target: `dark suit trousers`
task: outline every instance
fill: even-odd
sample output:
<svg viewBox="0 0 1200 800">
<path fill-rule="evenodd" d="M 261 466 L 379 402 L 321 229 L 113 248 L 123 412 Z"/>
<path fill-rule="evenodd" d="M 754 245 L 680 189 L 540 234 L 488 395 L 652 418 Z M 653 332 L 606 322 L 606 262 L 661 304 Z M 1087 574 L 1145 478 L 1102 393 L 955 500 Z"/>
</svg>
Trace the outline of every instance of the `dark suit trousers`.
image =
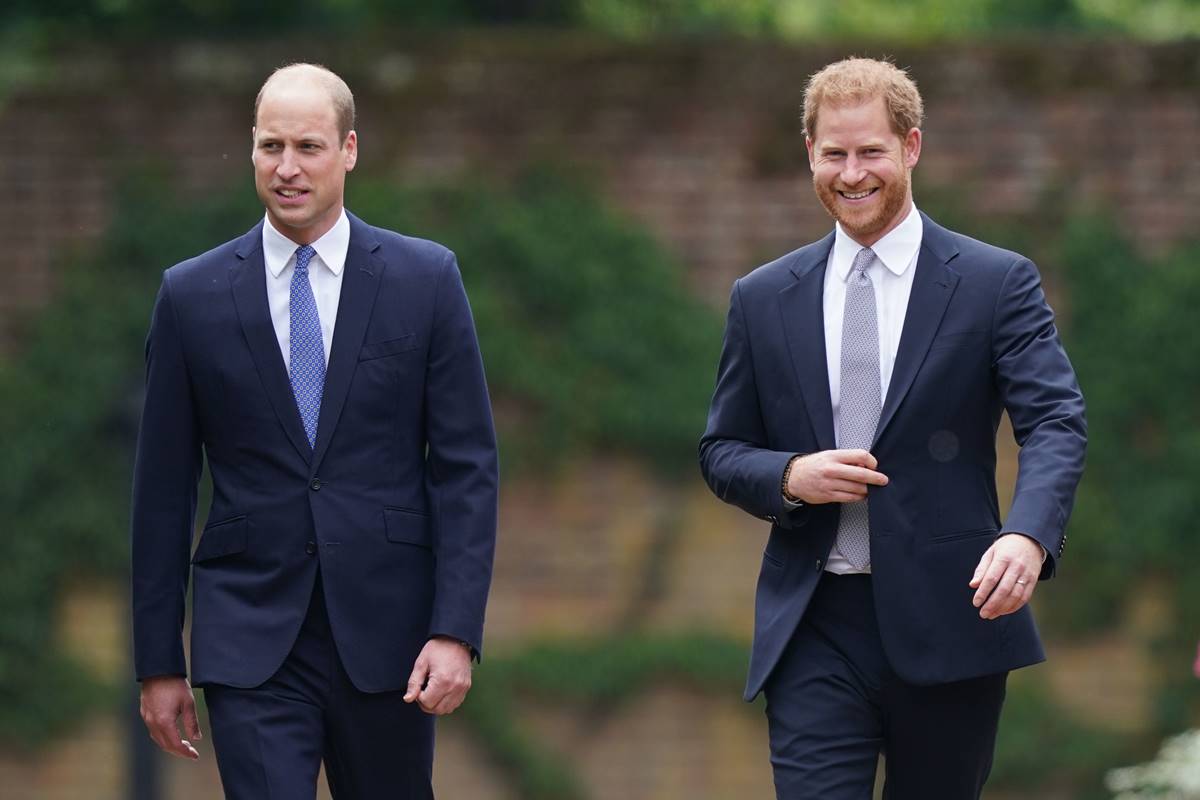
<svg viewBox="0 0 1200 800">
<path fill-rule="evenodd" d="M 778 800 L 869 800 L 872 795 L 879 754 L 884 754 L 886 800 L 973 800 L 979 797 L 990 770 L 1007 673 L 934 686 L 914 686 L 899 679 L 888 664 L 880 639 L 870 576 L 824 574 L 803 618 L 764 688 L 776 789 Z"/>
<path fill-rule="evenodd" d="M 294 647 L 280 669 L 265 684 L 248 690 L 210 684 L 204 688 L 215 751 L 225 795 L 231 800 L 299 800 L 315 798 L 320 764 L 324 761 L 331 794 L 337 800 L 426 800 L 433 797 L 431 782 L 434 736 L 433 717 L 402 701 L 403 691 L 370 694 L 357 691 L 345 672 L 332 638 L 319 575 L 307 614 Z"/>
</svg>

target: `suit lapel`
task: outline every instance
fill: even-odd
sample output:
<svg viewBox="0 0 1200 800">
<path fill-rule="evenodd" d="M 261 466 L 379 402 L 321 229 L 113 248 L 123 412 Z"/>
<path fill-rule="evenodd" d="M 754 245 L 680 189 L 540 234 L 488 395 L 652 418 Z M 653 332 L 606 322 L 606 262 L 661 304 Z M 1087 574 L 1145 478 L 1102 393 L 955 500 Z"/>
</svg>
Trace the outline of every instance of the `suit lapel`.
<svg viewBox="0 0 1200 800">
<path fill-rule="evenodd" d="M 827 367 L 823 312 L 823 295 L 825 268 L 835 235 L 831 233 L 800 254 L 791 269 L 798 279 L 780 292 L 779 298 L 782 321 L 791 358 L 800 391 L 820 449 L 832 449 L 836 446 Z"/>
<path fill-rule="evenodd" d="M 923 362 L 959 280 L 959 275 L 946 265 L 957 255 L 957 249 L 948 233 L 922 213 L 923 230 L 922 242 L 889 388 L 882 409 L 873 444 L 878 442 L 910 389 Z"/>
<path fill-rule="evenodd" d="M 244 335 L 266 394 L 289 439 L 306 462 L 311 459 L 311 453 L 296 404 L 270 315 L 266 286 L 264 255 L 262 249 L 262 225 L 261 223 L 239 241 L 235 251 L 238 259 L 230 273 L 231 288 Z"/>
<path fill-rule="evenodd" d="M 381 247 L 370 227 L 349 213 L 351 232 L 330 356 L 321 404 L 312 469 L 317 470 L 327 449 L 341 414 L 357 363 L 359 353 L 371 315 L 385 265 L 374 253 Z"/>
</svg>

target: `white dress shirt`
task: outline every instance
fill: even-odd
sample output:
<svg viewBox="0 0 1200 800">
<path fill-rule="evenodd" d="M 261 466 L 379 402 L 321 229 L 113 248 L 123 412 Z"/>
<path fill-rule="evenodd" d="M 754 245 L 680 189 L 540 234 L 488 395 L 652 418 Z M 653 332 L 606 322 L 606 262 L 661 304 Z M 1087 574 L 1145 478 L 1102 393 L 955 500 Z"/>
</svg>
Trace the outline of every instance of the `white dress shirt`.
<svg viewBox="0 0 1200 800">
<path fill-rule="evenodd" d="M 901 223 L 871 247 L 876 256 L 866 271 L 874 287 L 878 327 L 881 397 L 886 399 L 906 314 L 923 233 L 922 221 L 915 204 Z M 839 427 L 841 346 L 846 288 L 853 261 L 862 247 L 837 224 L 835 240 L 828 259 L 824 282 L 823 305 L 826 357 L 835 432 Z M 870 572 L 870 567 L 860 571 L 849 563 L 834 544 L 825 569 L 839 574 Z"/>
<path fill-rule="evenodd" d="M 308 271 L 320 321 L 326 365 L 328 365 L 350 235 L 349 221 L 344 208 L 334 226 L 311 245 L 316 252 Z M 266 273 L 267 296 L 270 314 L 284 363 L 290 374 L 290 285 L 295 269 L 295 251 L 300 246 L 275 229 L 267 217 L 263 226 L 263 249 Z"/>
</svg>

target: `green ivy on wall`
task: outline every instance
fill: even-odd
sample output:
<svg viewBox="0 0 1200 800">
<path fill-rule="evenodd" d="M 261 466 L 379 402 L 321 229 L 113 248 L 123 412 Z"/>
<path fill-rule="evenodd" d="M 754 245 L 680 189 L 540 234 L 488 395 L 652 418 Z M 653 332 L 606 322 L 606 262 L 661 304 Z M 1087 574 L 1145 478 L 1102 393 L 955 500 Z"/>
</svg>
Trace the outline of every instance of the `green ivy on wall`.
<svg viewBox="0 0 1200 800">
<path fill-rule="evenodd" d="M 457 251 L 473 305 L 494 396 L 506 473 L 528 469 L 543 474 L 566 459 L 600 451 L 618 452 L 649 462 L 666 479 L 695 474 L 695 440 L 702 428 L 721 319 L 686 293 L 678 270 L 646 233 L 606 207 L 588 186 L 546 169 L 530 171 L 505 187 L 474 183 L 439 189 L 408 190 L 356 181 L 348 204 L 357 214 L 375 224 L 443 241 Z M 103 694 L 82 668 L 63 654 L 53 638 L 57 589 L 74 573 L 123 576 L 127 563 L 128 485 L 141 386 L 142 344 L 161 269 L 242 233 L 262 214 L 253 196 L 244 192 L 185 206 L 171 201 L 162 183 L 145 177 L 130 183 L 117 199 L 109 235 L 87 251 L 63 259 L 60 293 L 24 337 L 26 345 L 14 360 L 0 367 L 0 441 L 4 441 L 0 508 L 0 674 L 0 740 L 31 746 L 66 726 Z"/>
<path fill-rule="evenodd" d="M 644 230 L 607 207 L 580 181 L 544 166 L 523 173 L 500 193 L 485 186 L 469 184 L 424 191 L 406 191 L 381 184 L 353 185 L 347 205 L 365 220 L 440 241 L 456 251 L 476 319 L 501 435 L 504 466 L 543 472 L 567 459 L 598 450 L 625 453 L 642 459 L 666 477 L 696 476 L 696 445 L 703 426 L 721 339 L 721 317 L 686 291 L 681 271 Z"/>
<path fill-rule="evenodd" d="M 618 453 L 649 464 L 667 492 L 695 476 L 695 443 L 703 424 L 720 342 L 720 316 L 687 293 L 680 271 L 644 231 L 603 204 L 587 184 L 550 169 L 534 169 L 502 185 L 474 181 L 422 190 L 351 181 L 350 209 L 375 224 L 433 238 L 456 249 L 471 297 L 496 406 L 506 473 L 542 475 L 568 459 L 598 452 Z M 0 366 L 0 532 L 0 741 L 32 748 L 115 694 L 65 655 L 54 638 L 55 601 L 63 581 L 79 573 L 121 578 L 127 570 L 128 479 L 140 394 L 143 338 L 161 268 L 242 233 L 262 212 L 247 191 L 183 206 L 153 180 L 140 178 L 115 197 L 112 226 L 102 242 L 62 260 L 58 298 L 26 330 L 23 350 Z M 1132 593 L 1153 578 L 1166 588 L 1177 617 L 1156 646 L 1164 664 L 1178 664 L 1177 678 L 1166 681 L 1159 701 L 1162 731 L 1178 729 L 1197 713 L 1197 690 L 1187 671 L 1198 634 L 1200 540 L 1191 533 L 1198 500 L 1192 487 L 1199 472 L 1200 339 L 1190 330 L 1200 299 L 1199 250 L 1186 248 L 1156 261 L 1140 257 L 1104 221 L 1047 217 L 1021 234 L 986 236 L 1036 255 L 1050 282 L 1064 290 L 1062 328 L 1088 400 L 1092 437 L 1088 469 L 1071 528 L 1071 546 L 1059 578 L 1039 592 L 1040 614 L 1060 636 L 1106 626 Z M 585 798 L 588 793 L 571 765 L 525 725 L 515 696 L 590 712 L 618 706 L 656 680 L 686 681 L 707 691 L 735 696 L 744 674 L 746 645 L 705 632 L 648 635 L 632 625 L 585 640 L 539 642 L 488 658 L 459 719 L 527 798 Z M 1026 787 L 1054 775 L 1098 776 L 1122 742 L 1077 724 L 1049 724 L 1064 715 L 1034 687 L 1018 683 L 1012 690 L 998 748 L 996 783 Z M 623 618 L 633 620 L 661 591 L 662 568 L 685 533 L 669 520 L 649 534 L 658 537 Z M 1071 742 L 1071 761 L 1039 758 L 1061 742 Z"/>
<path fill-rule="evenodd" d="M 73 574 L 123 575 L 127 567 L 127 525 L 131 455 L 137 417 L 142 346 L 152 298 L 163 266 L 200 251 L 235 232 L 228 209 L 210 204 L 170 208 L 158 194 L 132 180 L 117 200 L 114 221 L 105 239 L 91 249 L 61 259 L 58 298 L 37 318 L 24 337 L 26 344 L 14 360 L 0 364 L 0 465 L 0 609 L 0 740 L 22 747 L 35 746 L 54 732 L 63 729 L 109 697 L 78 663 L 65 656 L 55 638 L 55 614 L 59 588 Z"/>
<path fill-rule="evenodd" d="M 1200 505 L 1200 338 L 1195 330 L 1200 303 L 1200 246 L 1182 247 L 1157 259 L 1140 258 L 1107 220 L 1093 217 L 1071 221 L 1065 228 L 1060 251 L 1071 302 L 1067 341 L 1087 399 L 1091 435 L 1087 470 L 1072 523 L 1072 561 L 1063 590 L 1057 593 L 1064 621 L 1097 628 L 1109 623 L 1136 593 L 1157 586 L 1167 601 L 1168 615 L 1150 643 L 1164 679 L 1154 714 L 1161 733 L 1175 733 L 1200 721 L 1200 684 L 1190 672 L 1200 631 L 1200 538 L 1195 534 Z"/>
</svg>

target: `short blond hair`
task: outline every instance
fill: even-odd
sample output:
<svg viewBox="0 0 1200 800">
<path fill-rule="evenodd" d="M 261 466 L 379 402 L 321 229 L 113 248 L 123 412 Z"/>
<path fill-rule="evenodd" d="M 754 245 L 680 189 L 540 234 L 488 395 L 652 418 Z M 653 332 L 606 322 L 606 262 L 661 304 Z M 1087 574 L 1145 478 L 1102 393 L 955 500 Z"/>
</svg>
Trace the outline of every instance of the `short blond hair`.
<svg viewBox="0 0 1200 800">
<path fill-rule="evenodd" d="M 307 73 L 321 83 L 328 91 L 337 121 L 340 141 L 344 142 L 355 124 L 355 106 L 353 94 L 343 79 L 324 65 L 309 63 L 291 63 L 275 70 L 262 85 L 256 97 L 254 107 L 254 123 L 257 127 L 258 113 L 265 91 L 274 80 L 298 73 Z"/>
<path fill-rule="evenodd" d="M 902 138 L 913 128 L 920 128 L 924 115 L 922 99 L 915 83 L 907 72 L 886 61 L 864 58 L 851 57 L 826 66 L 809 78 L 804 97 L 803 112 L 804 135 L 811 138 L 815 132 L 820 106 L 827 104 L 837 106 L 854 105 L 883 97 L 892 131 Z"/>
</svg>

